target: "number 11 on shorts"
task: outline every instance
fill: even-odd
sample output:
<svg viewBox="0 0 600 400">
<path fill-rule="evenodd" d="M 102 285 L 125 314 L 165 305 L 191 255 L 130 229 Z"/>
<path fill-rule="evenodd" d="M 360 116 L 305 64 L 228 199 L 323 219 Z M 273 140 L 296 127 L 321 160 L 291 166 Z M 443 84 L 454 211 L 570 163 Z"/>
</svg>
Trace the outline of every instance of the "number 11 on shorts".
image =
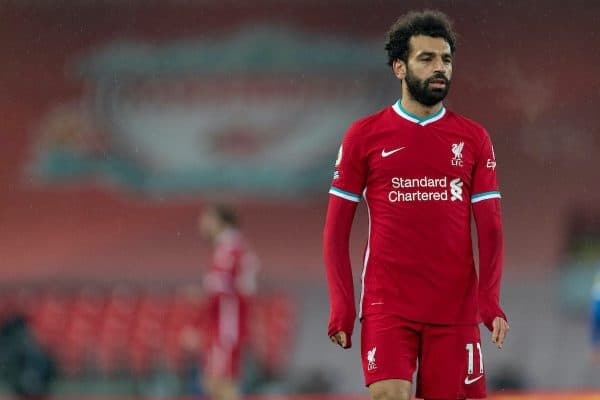
<svg viewBox="0 0 600 400">
<path fill-rule="evenodd" d="M 466 345 L 466 349 L 468 353 L 468 370 L 467 375 L 473 374 L 474 364 L 474 347 L 473 343 L 467 343 Z M 484 372 L 483 356 L 482 355 L 481 346 L 479 342 L 476 343 L 476 344 L 479 356 L 479 372 L 482 373 Z"/>
</svg>

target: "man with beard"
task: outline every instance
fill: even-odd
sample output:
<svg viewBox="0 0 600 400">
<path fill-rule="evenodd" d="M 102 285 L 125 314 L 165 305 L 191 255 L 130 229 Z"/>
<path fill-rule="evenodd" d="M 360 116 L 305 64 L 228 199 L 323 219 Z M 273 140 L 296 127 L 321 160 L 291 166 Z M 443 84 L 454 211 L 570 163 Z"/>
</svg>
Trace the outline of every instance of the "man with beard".
<svg viewBox="0 0 600 400">
<path fill-rule="evenodd" d="M 491 340 L 501 349 L 509 327 L 499 302 L 503 249 L 499 193 L 496 177 L 496 162 L 490 138 L 484 128 L 469 119 L 445 109 L 442 103 L 450 87 L 456 39 L 448 18 L 438 11 L 423 11 L 403 15 L 390 29 L 386 46 L 389 66 L 401 82 L 402 98 L 393 105 L 352 124 L 342 142 L 336 162 L 324 232 L 324 254 L 330 293 L 331 309 L 328 334 L 332 341 L 344 348 L 350 347 L 354 321 L 356 316 L 353 283 L 349 253 L 349 236 L 357 204 L 363 197 L 369 213 L 369 233 L 364 258 L 360 299 L 361 353 L 365 381 L 373 400 L 410 400 L 412 379 L 418 360 L 417 397 L 428 399 L 485 398 L 485 374 L 478 323 L 482 321 L 491 332 Z M 476 221 L 479 251 L 479 277 L 476 271 L 471 240 L 471 213 Z"/>
</svg>

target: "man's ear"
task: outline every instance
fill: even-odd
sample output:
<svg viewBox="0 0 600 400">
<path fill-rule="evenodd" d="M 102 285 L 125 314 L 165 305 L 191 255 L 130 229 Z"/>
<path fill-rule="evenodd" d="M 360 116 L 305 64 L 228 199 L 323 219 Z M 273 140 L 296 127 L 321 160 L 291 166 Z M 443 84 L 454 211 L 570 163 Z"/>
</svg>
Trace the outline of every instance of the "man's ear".
<svg viewBox="0 0 600 400">
<path fill-rule="evenodd" d="M 405 62 L 399 59 L 398 59 L 393 62 L 392 67 L 393 71 L 395 75 L 398 79 L 402 80 L 405 78 L 406 74 L 406 66 Z"/>
</svg>

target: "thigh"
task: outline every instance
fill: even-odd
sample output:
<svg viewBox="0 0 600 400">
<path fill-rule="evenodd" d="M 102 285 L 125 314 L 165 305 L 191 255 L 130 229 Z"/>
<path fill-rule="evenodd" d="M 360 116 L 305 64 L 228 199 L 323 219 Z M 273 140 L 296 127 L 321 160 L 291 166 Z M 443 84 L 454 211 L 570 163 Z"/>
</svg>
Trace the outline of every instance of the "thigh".
<svg viewBox="0 0 600 400">
<path fill-rule="evenodd" d="M 382 380 L 372 383 L 368 388 L 371 400 L 411 400 L 411 382 L 406 380 L 398 379 L 385 379 L 387 380 Z"/>
<path fill-rule="evenodd" d="M 377 315 L 375 316 L 365 316 L 362 321 L 361 330 L 361 357 L 366 387 L 377 381 L 392 379 L 399 379 L 411 382 L 416 367 L 420 338 L 420 325 L 397 317 L 385 315 Z"/>
<path fill-rule="evenodd" d="M 419 360 L 419 366 L 417 390 L 417 397 L 430 399 L 459 398 L 485 398 L 486 393 L 485 386 L 485 375 L 483 357 L 481 351 L 479 327 L 474 325 L 438 326 L 428 325 L 424 327 Z"/>
<path fill-rule="evenodd" d="M 210 317 L 205 358 L 205 373 L 207 376 L 223 378 L 238 378 L 240 370 L 241 340 L 240 328 L 241 314 L 240 299 L 235 296 L 229 296 L 223 295 L 218 297 L 214 300 L 212 309 L 208 316 Z"/>
</svg>

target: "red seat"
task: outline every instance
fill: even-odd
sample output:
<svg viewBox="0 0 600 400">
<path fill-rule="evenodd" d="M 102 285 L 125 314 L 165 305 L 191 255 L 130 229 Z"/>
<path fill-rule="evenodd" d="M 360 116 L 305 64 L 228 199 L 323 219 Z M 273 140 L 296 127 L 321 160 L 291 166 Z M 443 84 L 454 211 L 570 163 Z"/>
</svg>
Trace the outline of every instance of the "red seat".
<svg viewBox="0 0 600 400">
<path fill-rule="evenodd" d="M 67 325 L 67 322 L 72 305 L 72 299 L 65 292 L 58 290 L 50 290 L 41 294 L 39 302 L 31 318 L 32 326 L 42 344 L 47 347 L 57 355 L 61 355 L 60 349 L 64 349 L 64 337 Z"/>
<path fill-rule="evenodd" d="M 106 294 L 102 291 L 90 288 L 83 288 L 72 296 L 74 296 L 70 314 L 67 319 L 65 335 L 65 351 L 63 352 L 64 360 L 64 370 L 70 375 L 77 375 L 89 364 L 93 363 L 95 356 L 95 350 L 99 341 L 99 334 L 104 310 L 106 303 Z"/>
<path fill-rule="evenodd" d="M 135 319 L 135 315 L 139 298 L 137 291 L 127 287 L 117 287 L 111 291 L 108 297 L 106 306 L 100 326 L 96 354 L 96 359 L 100 370 L 107 374 L 117 373 L 119 369 L 128 367 L 129 357 L 128 357 L 130 333 Z"/>
</svg>

